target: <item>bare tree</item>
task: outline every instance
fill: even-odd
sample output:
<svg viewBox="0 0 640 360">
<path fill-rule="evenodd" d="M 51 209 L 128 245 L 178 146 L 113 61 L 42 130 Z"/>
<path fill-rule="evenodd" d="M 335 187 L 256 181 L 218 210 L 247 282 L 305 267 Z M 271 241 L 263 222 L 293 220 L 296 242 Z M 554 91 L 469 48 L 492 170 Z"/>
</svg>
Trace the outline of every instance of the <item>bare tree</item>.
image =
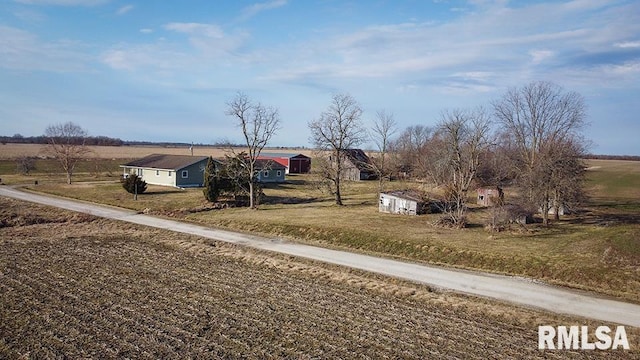
<svg viewBox="0 0 640 360">
<path fill-rule="evenodd" d="M 327 164 L 320 169 L 321 175 L 328 183 L 332 192 L 335 196 L 336 205 L 343 205 L 341 194 L 341 178 L 343 174 L 345 157 L 342 151 L 362 144 L 366 137 L 366 132 L 361 122 L 362 109 L 354 98 L 347 94 L 337 94 L 332 97 L 332 101 L 327 110 L 322 113 L 319 118 L 308 123 L 312 135 L 310 140 L 316 147 L 319 152 L 330 154 L 330 161 L 320 163 Z"/>
<path fill-rule="evenodd" d="M 76 165 L 80 160 L 85 159 L 92 150 L 86 145 L 87 131 L 78 125 L 72 122 L 61 123 L 48 126 L 45 131 L 45 136 L 48 140 L 48 144 L 44 150 L 46 154 L 55 158 L 62 165 L 67 177 L 67 183 L 71 184 L 73 173 Z"/>
<path fill-rule="evenodd" d="M 473 110 L 459 110 L 445 111 L 437 129 L 436 139 L 441 144 L 439 154 L 433 159 L 432 178 L 439 184 L 445 187 L 445 210 L 452 224 L 457 227 L 464 227 L 466 223 L 467 197 L 469 189 L 476 176 L 480 163 L 481 156 L 487 149 L 489 145 L 490 125 L 490 119 L 484 109 L 480 108 Z"/>
<path fill-rule="evenodd" d="M 503 137 L 507 139 L 514 150 L 514 169 L 518 176 L 518 184 L 530 207 L 540 208 L 543 218 L 543 223 L 547 226 L 549 209 L 553 204 L 553 198 L 556 189 L 561 186 L 551 180 L 563 178 L 558 172 L 563 168 L 560 164 L 576 158 L 579 152 L 561 150 L 561 148 L 584 143 L 580 136 L 580 131 L 585 125 L 585 106 L 583 97 L 575 92 L 565 92 L 560 86 L 547 82 L 533 82 L 521 88 L 512 88 L 500 99 L 493 103 L 495 115 L 502 126 Z M 580 181 L 577 185 L 582 186 Z"/>
<path fill-rule="evenodd" d="M 255 190 L 257 181 L 256 170 L 256 163 L 261 152 L 279 128 L 280 119 L 278 109 L 265 106 L 259 103 L 254 105 L 245 94 L 239 92 L 232 100 L 227 103 L 227 108 L 226 115 L 234 117 L 242 131 L 247 149 L 246 173 L 249 179 L 249 204 L 250 208 L 256 208 L 256 192 Z"/>
<path fill-rule="evenodd" d="M 397 131 L 396 123 L 392 114 L 388 114 L 385 110 L 381 110 L 376 113 L 376 117 L 373 128 L 370 135 L 378 150 L 378 156 L 374 159 L 373 164 L 377 173 L 379 182 L 378 190 L 379 194 L 383 191 L 384 181 L 390 177 L 389 165 L 387 159 L 387 155 L 391 138 Z"/>
<path fill-rule="evenodd" d="M 420 125 L 414 125 L 406 128 L 397 138 L 390 142 L 389 146 L 395 157 L 395 167 L 398 172 L 417 177 L 425 177 L 430 167 L 428 160 L 428 153 L 430 149 L 428 145 L 432 139 L 434 131 L 431 127 Z"/>
</svg>

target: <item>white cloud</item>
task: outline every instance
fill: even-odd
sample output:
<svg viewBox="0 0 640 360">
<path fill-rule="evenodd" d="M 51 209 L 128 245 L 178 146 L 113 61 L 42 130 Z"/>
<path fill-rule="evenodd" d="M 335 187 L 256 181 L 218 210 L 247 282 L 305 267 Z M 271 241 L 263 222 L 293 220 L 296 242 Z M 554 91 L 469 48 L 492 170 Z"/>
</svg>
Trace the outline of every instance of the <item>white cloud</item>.
<svg viewBox="0 0 640 360">
<path fill-rule="evenodd" d="M 607 65 L 603 67 L 604 72 L 614 75 L 618 76 L 625 77 L 636 75 L 640 75 L 640 61 L 630 61 L 622 64 L 617 64 Z"/>
<path fill-rule="evenodd" d="M 193 23 L 178 23 L 176 22 L 165 25 L 165 29 L 175 31 L 181 33 L 185 33 L 191 35 L 208 37 L 213 38 L 224 38 L 224 33 L 220 27 L 216 25 L 211 24 Z"/>
<path fill-rule="evenodd" d="M 174 49 L 171 45 L 160 42 L 156 44 L 136 45 L 120 44 L 104 52 L 100 57 L 101 61 L 110 67 L 117 70 L 131 70 L 144 69 L 150 73 L 154 73 L 172 71 L 179 69 L 189 68 L 192 62 L 188 55 Z"/>
<path fill-rule="evenodd" d="M 640 41 L 627 41 L 625 42 L 620 42 L 613 45 L 620 48 L 640 48 Z"/>
<path fill-rule="evenodd" d="M 123 15 L 131 11 L 134 7 L 133 5 L 127 5 L 120 7 L 117 11 L 117 15 Z"/>
<path fill-rule="evenodd" d="M 50 5 L 71 6 L 94 6 L 103 4 L 108 2 L 110 0 L 13 0 L 19 3 L 33 5 Z"/>
<path fill-rule="evenodd" d="M 244 8 L 242 11 L 241 20 L 246 20 L 256 15 L 261 12 L 281 7 L 287 5 L 287 0 L 272 0 L 272 1 L 254 4 Z"/>
<path fill-rule="evenodd" d="M 149 28 L 143 28 L 139 30 L 141 33 L 145 34 L 149 34 L 154 32 L 154 30 Z"/>
<path fill-rule="evenodd" d="M 550 58 L 554 56 L 554 52 L 549 50 L 533 50 L 529 52 L 529 53 L 532 58 L 532 63 L 535 64 L 539 64 Z"/>
<path fill-rule="evenodd" d="M 11 69 L 36 70 L 40 70 L 57 72 L 80 71 L 86 71 L 91 58 L 85 53 L 86 48 L 83 44 L 76 42 L 66 40 L 52 41 L 47 42 L 26 31 L 19 29 L 0 25 L 0 66 Z"/>
</svg>

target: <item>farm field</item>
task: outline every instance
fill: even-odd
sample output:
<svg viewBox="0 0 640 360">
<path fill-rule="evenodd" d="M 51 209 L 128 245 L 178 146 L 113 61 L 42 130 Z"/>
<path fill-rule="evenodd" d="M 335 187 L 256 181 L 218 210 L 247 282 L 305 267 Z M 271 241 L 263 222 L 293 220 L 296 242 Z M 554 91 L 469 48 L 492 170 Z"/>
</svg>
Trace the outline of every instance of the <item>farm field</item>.
<svg viewBox="0 0 640 360">
<path fill-rule="evenodd" d="M 639 303 L 640 295 L 640 193 L 636 184 L 640 183 L 640 161 L 590 160 L 588 176 L 590 202 L 578 216 L 567 216 L 547 229 L 532 224 L 525 230 L 515 226 L 509 231 L 492 234 L 482 227 L 488 216 L 486 208 L 472 208 L 469 228 L 459 231 L 432 226 L 438 215 L 411 217 L 377 213 L 376 182 L 349 183 L 345 191 L 347 207 L 336 207 L 329 196 L 318 191 L 309 176 L 288 176 L 288 183 L 265 188 L 266 199 L 258 211 L 236 208 L 214 210 L 205 201 L 200 189 L 182 190 L 153 186 L 135 202 L 118 184 L 117 160 L 104 159 L 93 163 L 115 168 L 109 173 L 77 173 L 78 182 L 70 186 L 62 184 L 60 176 L 35 173 L 29 176 L 16 175 L 12 167 L 5 166 L 12 175 L 2 175 L 3 182 L 11 184 L 33 184 L 33 179 L 40 179 L 39 186 L 28 185 L 31 190 L 124 207 L 155 214 L 227 229 L 253 232 L 321 246 L 332 247 L 414 261 L 535 278 L 550 283 L 592 291 Z M 391 182 L 387 188 L 403 188 L 420 186 L 415 183 Z"/>
<path fill-rule="evenodd" d="M 97 159 L 131 159 L 143 157 L 152 154 L 156 153 L 178 155 L 190 155 L 191 153 L 188 146 L 181 147 L 173 146 L 88 146 L 92 150 L 91 156 Z M 0 159 L 7 160 L 11 160 L 23 157 L 37 157 L 42 155 L 45 145 L 37 144 L 22 144 L 8 143 L 6 144 L 0 144 Z M 193 151 L 193 155 L 198 156 L 204 156 L 223 157 L 230 149 L 212 146 L 194 146 Z M 271 148 L 273 149 L 265 149 L 266 152 L 291 152 L 302 153 L 309 156 L 312 152 L 308 149 Z M 240 151 L 243 149 L 238 149 L 235 151 Z"/>
<path fill-rule="evenodd" d="M 580 324 L 598 326 L 590 322 L 453 294 L 433 292 L 422 286 L 299 259 L 93 217 L 0 197 L 0 319 L 0 358 L 381 358 L 609 358 L 611 354 L 603 352 L 538 351 L 537 346 L 537 326 L 543 324 Z M 638 329 L 626 327 L 630 343 L 634 350 L 639 338 Z M 615 351 L 616 358 L 638 358 L 638 351 Z"/>
<path fill-rule="evenodd" d="M 588 290 L 634 302 L 640 302 L 640 166 L 640 162 L 609 160 L 588 160 L 588 183 L 589 202 L 580 214 L 564 217 L 547 229 L 534 224 L 525 229 L 515 226 L 508 231 L 497 233 L 488 232 L 482 227 L 489 215 L 487 209 L 472 207 L 470 215 L 471 227 L 460 231 L 441 228 L 432 225 L 439 215 L 425 215 L 416 217 L 382 214 L 377 212 L 376 182 L 351 182 L 345 190 L 347 207 L 336 207 L 331 197 L 318 191 L 311 177 L 306 175 L 288 176 L 288 183 L 265 188 L 266 199 L 258 211 L 236 208 L 215 210 L 205 201 L 200 189 L 183 190 L 153 186 L 136 201 L 122 189 L 117 180 L 121 174 L 118 165 L 127 160 L 106 158 L 97 151 L 97 159 L 80 164 L 72 185 L 65 185 L 52 160 L 42 160 L 30 176 L 16 175 L 16 160 L 0 160 L 0 176 L 4 184 L 25 184 L 32 190 L 139 210 L 159 216 L 171 217 L 215 227 L 258 233 L 321 246 L 332 247 L 414 261 L 528 277 L 555 284 Z M 421 186 L 412 182 L 390 182 L 386 187 L 399 189 Z M 36 179 L 40 185 L 32 185 Z"/>
</svg>

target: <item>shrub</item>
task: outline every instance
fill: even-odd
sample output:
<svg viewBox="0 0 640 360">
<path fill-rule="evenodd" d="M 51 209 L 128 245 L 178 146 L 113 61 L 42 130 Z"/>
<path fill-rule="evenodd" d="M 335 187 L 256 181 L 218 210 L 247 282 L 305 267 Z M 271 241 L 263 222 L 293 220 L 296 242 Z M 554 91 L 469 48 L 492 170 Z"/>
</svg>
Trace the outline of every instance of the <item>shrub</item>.
<svg viewBox="0 0 640 360">
<path fill-rule="evenodd" d="M 203 192 L 206 200 L 210 202 L 216 202 L 221 192 L 220 177 L 219 173 L 216 169 L 216 164 L 211 156 L 208 160 L 205 170 L 204 177 L 204 185 Z"/>
<path fill-rule="evenodd" d="M 130 176 L 120 178 L 121 182 L 124 189 L 128 192 L 132 194 L 141 194 L 145 192 L 147 188 L 147 183 L 135 174 L 128 175 Z M 137 187 L 137 192 L 136 190 Z"/>
</svg>

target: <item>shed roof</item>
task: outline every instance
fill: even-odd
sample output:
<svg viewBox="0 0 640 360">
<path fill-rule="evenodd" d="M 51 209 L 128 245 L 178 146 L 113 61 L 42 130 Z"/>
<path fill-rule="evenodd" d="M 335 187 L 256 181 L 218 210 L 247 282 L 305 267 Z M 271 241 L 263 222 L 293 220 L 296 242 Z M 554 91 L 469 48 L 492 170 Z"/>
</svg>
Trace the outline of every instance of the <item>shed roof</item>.
<svg viewBox="0 0 640 360">
<path fill-rule="evenodd" d="M 120 166 L 125 167 L 132 167 L 151 168 L 173 170 L 178 170 L 207 159 L 207 156 L 172 155 L 166 154 L 154 154 L 135 160 Z"/>
<path fill-rule="evenodd" d="M 399 198 L 420 202 L 424 201 L 420 193 L 414 190 L 397 190 L 395 191 L 384 192 L 381 194 L 392 196 Z"/>
<path fill-rule="evenodd" d="M 294 153 L 274 152 L 261 152 L 260 157 L 261 158 L 287 158 L 302 157 L 309 158 L 309 157 L 303 154 L 299 153 Z"/>
</svg>

